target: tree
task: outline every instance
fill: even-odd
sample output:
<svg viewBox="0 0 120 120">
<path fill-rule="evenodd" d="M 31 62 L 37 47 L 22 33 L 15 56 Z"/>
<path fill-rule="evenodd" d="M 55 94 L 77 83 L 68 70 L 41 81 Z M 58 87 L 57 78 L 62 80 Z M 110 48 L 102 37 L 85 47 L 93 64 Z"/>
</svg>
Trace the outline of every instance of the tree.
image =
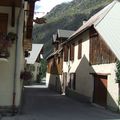
<svg viewBox="0 0 120 120">
<path fill-rule="evenodd" d="M 40 64 L 40 68 L 39 73 L 37 77 L 37 82 L 40 83 L 42 79 L 46 76 L 47 64 L 46 60 L 45 59 L 41 59 Z"/>
<path fill-rule="evenodd" d="M 119 83 L 120 83 L 120 61 L 117 61 L 116 64 L 116 69 L 117 67 L 116 74 L 116 82 Z"/>
<path fill-rule="evenodd" d="M 116 82 L 119 83 L 119 96 L 118 103 L 120 106 L 120 61 L 117 61 L 116 64 L 116 69 L 117 67 L 116 74 Z"/>
</svg>

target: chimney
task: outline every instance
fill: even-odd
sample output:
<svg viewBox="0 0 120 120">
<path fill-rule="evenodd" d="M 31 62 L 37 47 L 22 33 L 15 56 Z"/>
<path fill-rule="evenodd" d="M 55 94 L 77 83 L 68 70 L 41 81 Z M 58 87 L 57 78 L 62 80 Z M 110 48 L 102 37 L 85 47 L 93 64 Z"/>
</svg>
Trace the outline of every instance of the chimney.
<svg viewBox="0 0 120 120">
<path fill-rule="evenodd" d="M 87 21 L 85 18 L 83 21 L 83 26 Z"/>
</svg>

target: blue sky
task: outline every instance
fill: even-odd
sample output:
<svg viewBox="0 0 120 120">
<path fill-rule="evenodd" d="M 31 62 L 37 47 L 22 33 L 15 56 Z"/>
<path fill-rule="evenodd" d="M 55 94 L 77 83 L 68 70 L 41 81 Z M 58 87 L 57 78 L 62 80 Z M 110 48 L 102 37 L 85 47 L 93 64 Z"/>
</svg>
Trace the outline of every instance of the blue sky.
<svg viewBox="0 0 120 120">
<path fill-rule="evenodd" d="M 35 13 L 34 17 L 42 17 L 43 16 L 48 12 L 54 7 L 59 4 L 72 1 L 74 0 L 39 0 L 41 1 L 37 1 L 35 5 Z"/>
</svg>

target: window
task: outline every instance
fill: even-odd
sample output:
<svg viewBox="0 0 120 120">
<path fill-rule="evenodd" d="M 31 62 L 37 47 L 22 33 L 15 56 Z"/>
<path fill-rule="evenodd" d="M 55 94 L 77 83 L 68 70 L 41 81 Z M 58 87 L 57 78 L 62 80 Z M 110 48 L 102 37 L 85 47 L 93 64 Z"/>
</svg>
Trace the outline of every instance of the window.
<svg viewBox="0 0 120 120">
<path fill-rule="evenodd" d="M 74 48 L 75 44 L 73 42 L 70 46 L 70 60 L 72 60 L 73 62 L 74 58 Z"/>
</svg>

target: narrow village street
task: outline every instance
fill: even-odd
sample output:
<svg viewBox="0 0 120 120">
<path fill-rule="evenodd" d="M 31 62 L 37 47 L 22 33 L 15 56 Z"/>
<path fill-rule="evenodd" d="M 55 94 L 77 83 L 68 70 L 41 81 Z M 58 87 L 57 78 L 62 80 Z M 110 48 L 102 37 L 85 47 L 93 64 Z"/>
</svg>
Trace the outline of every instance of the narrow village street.
<svg viewBox="0 0 120 120">
<path fill-rule="evenodd" d="M 104 108 L 95 107 L 95 106 L 89 104 L 81 103 L 65 96 L 63 95 L 58 94 L 46 88 L 41 88 L 33 87 L 35 88 L 26 87 L 25 89 L 24 98 L 24 102 L 21 114 L 11 117 L 2 117 L 2 120 L 120 120 L 120 115 L 104 109 Z"/>
</svg>

